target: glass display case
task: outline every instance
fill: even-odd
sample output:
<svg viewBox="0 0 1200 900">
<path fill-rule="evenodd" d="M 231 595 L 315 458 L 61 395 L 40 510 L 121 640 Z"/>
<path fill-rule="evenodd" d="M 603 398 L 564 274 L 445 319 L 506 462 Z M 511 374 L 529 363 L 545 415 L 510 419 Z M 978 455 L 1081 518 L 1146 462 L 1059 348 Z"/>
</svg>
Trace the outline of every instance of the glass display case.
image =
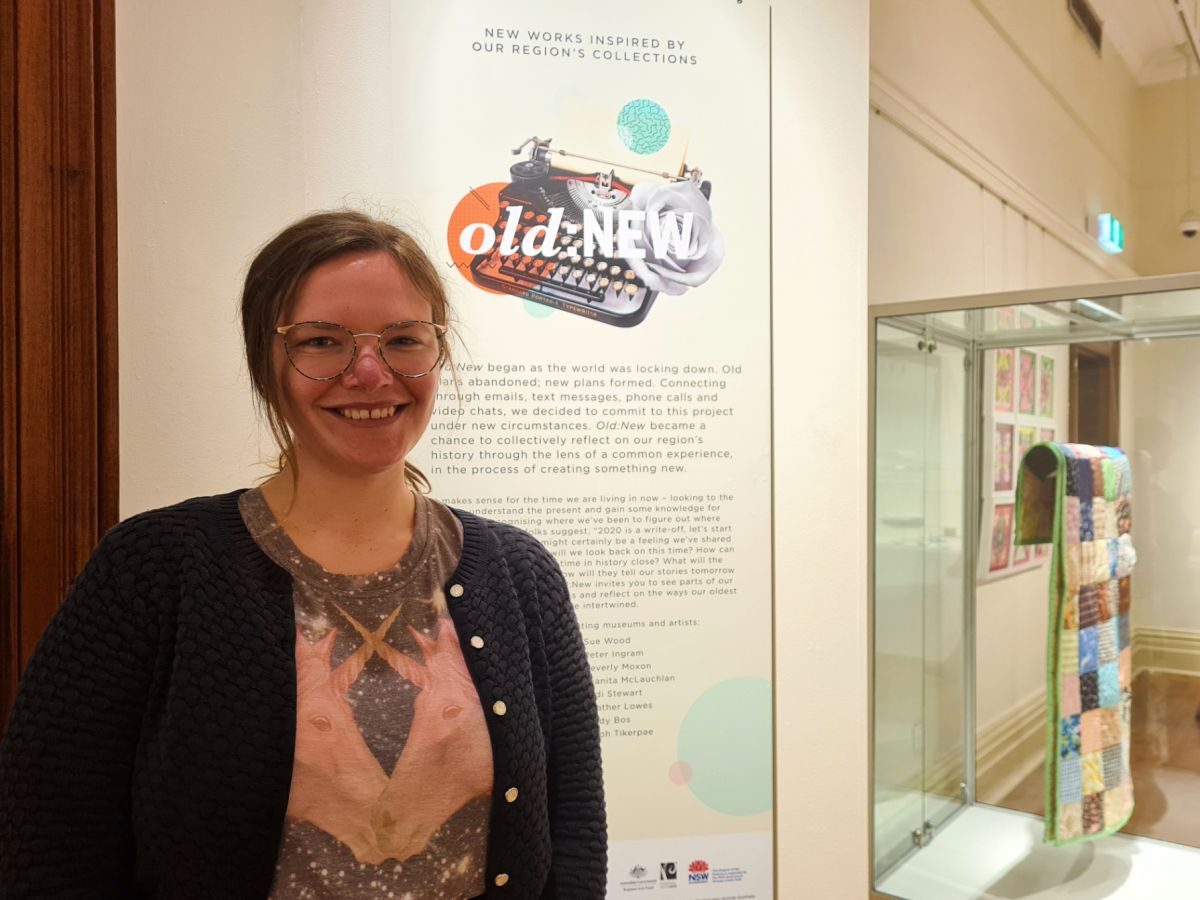
<svg viewBox="0 0 1200 900">
<path fill-rule="evenodd" d="M 878 896 L 926 900 L 990 897 L 1192 897 L 1200 887 L 1200 782 L 1200 274 L 888 306 L 872 313 L 871 606 L 872 634 L 872 880 Z M 1118 834 L 1057 846 L 1041 842 L 1047 732 L 1047 602 L 1053 557 L 1047 546 L 1020 546 L 1014 539 L 1014 490 L 1023 453 L 1041 441 L 1120 445 L 1129 457 L 1133 477 L 1132 540 L 1138 554 L 1129 613 L 1132 686 L 1130 771 L 1133 777 L 1134 813 Z"/>
</svg>

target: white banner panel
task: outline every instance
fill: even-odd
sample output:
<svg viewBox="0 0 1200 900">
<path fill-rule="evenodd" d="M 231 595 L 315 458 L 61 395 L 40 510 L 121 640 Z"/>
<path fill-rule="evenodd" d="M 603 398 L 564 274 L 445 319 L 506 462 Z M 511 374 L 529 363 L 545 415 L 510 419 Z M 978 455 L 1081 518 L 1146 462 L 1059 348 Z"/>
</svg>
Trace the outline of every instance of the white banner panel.
<svg viewBox="0 0 1200 900">
<path fill-rule="evenodd" d="M 458 394 L 449 382 L 420 454 L 414 457 L 445 501 L 524 527 L 543 540 L 563 565 L 586 638 L 600 704 L 610 837 L 609 897 L 679 889 L 688 898 L 772 897 L 769 100 L 768 9 L 764 2 L 503 3 L 460 0 L 435 4 L 398 4 L 393 18 L 395 193 L 410 203 L 445 265 L 462 337 Z M 797 240 L 803 240 L 803 213 L 796 211 Z"/>
</svg>

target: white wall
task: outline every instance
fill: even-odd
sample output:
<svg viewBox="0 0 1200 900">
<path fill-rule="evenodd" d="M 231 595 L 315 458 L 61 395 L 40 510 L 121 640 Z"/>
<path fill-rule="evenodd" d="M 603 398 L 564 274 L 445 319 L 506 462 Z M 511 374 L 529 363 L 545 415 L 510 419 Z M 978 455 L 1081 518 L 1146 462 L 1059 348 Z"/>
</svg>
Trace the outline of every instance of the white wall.
<svg viewBox="0 0 1200 900">
<path fill-rule="evenodd" d="M 378 0 L 352 4 L 282 0 L 149 3 L 117 0 L 117 34 L 122 514 L 247 484 L 265 448 L 254 418 L 239 347 L 236 305 L 240 278 L 256 245 L 291 217 L 338 202 L 364 184 L 392 186 L 376 199 L 391 208 L 402 191 L 386 170 L 389 155 L 373 135 L 389 132 L 385 46 L 392 4 Z M 786 261 L 786 277 L 775 279 L 777 784 L 778 896 L 850 898 L 867 895 L 867 764 L 865 554 L 865 405 L 867 0 L 816 0 L 802 5 L 779 4 L 774 13 L 775 258 Z M 798 208 L 821 225 L 795 245 L 790 211 Z"/>
<path fill-rule="evenodd" d="M 777 886 L 779 898 L 860 898 L 868 893 L 868 847 L 866 548 L 866 227 L 868 4 L 865 0 L 812 0 L 775 4 L 773 65 L 774 254 L 776 601 Z M 820 225 L 794 241 L 794 210 Z"/>
<path fill-rule="evenodd" d="M 1194 76 L 1187 81 L 1180 80 L 1150 85 L 1139 90 L 1135 134 L 1134 194 L 1135 200 L 1135 231 L 1140 237 L 1136 250 L 1136 265 L 1139 272 L 1147 275 L 1200 270 L 1200 237 L 1186 239 L 1178 231 L 1178 222 L 1189 206 L 1200 207 L 1200 77 Z M 1191 197 L 1188 196 L 1188 107 L 1190 103 L 1191 151 Z"/>
<path fill-rule="evenodd" d="M 1003 0 L 877 0 L 872 3 L 872 101 L 870 227 L 870 297 L 876 303 L 1093 281 L 1133 275 L 1128 262 L 1105 255 L 1086 234 L 1087 215 L 1109 210 L 1127 222 L 1133 218 L 1132 164 L 1136 87 L 1117 54 L 1094 55 L 1062 4 Z M 1136 249 L 1137 231 L 1130 229 L 1128 257 Z"/>
</svg>

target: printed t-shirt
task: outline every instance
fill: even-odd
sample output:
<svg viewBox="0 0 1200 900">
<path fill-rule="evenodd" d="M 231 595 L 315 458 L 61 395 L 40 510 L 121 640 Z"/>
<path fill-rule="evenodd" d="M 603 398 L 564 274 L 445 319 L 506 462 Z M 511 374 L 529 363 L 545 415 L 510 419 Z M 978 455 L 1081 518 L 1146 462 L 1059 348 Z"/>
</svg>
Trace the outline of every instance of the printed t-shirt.
<svg viewBox="0 0 1200 900">
<path fill-rule="evenodd" d="M 458 564 L 462 548 L 461 526 L 447 507 L 416 493 L 413 538 L 403 558 L 391 569 L 368 575 L 334 575 L 302 553 L 278 523 L 258 489 L 245 492 L 238 501 L 247 528 L 264 552 L 292 575 L 296 622 L 297 718 L 292 783 L 271 898 L 445 898 L 455 900 L 483 895 L 493 770 L 491 749 L 482 708 L 441 591 Z"/>
</svg>

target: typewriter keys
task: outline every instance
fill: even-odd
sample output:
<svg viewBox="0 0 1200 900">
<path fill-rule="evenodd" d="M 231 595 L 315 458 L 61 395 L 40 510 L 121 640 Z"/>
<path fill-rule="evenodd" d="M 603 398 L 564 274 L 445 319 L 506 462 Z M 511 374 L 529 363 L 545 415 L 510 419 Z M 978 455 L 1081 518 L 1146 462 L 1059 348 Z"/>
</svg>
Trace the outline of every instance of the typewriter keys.
<svg viewBox="0 0 1200 900">
<path fill-rule="evenodd" d="M 641 323 L 658 294 L 639 279 L 618 247 L 615 234 L 585 247 L 584 220 L 591 232 L 592 217 L 601 206 L 623 206 L 636 184 L 610 172 L 597 184 L 579 171 L 557 168 L 545 152 L 549 141 L 534 141 L 534 152 L 513 165 L 511 156 L 507 162 L 510 183 L 488 197 L 492 211 L 481 220 L 489 222 L 492 237 L 485 252 L 478 253 L 470 263 L 469 277 L 481 288 L 518 296 L 610 325 L 629 326 Z M 633 168 L 666 181 L 680 180 L 671 175 Z M 600 231 L 617 216 L 597 218 Z M 538 247 L 540 252 L 527 253 L 528 242 Z M 548 231 L 552 222 L 557 226 L 553 234 Z"/>
</svg>

